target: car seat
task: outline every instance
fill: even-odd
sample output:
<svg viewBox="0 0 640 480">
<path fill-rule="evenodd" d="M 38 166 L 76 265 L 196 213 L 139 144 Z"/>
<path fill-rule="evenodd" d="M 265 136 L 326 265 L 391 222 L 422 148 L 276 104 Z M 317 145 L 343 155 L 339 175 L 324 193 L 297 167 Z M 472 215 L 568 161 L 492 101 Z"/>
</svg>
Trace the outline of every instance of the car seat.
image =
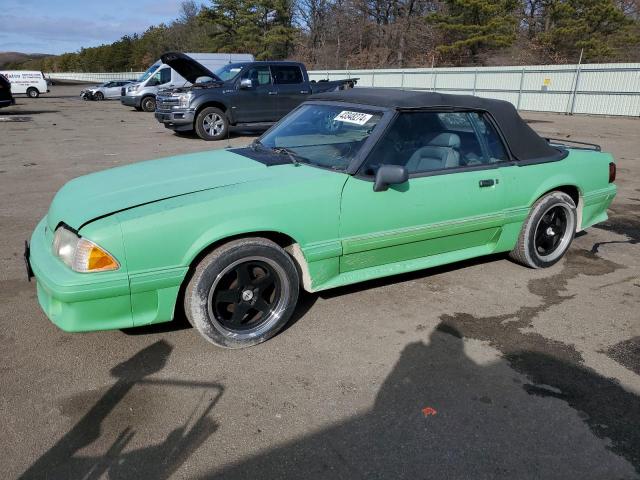
<svg viewBox="0 0 640 480">
<path fill-rule="evenodd" d="M 448 168 L 454 168 L 460 166 L 460 155 L 458 151 L 461 143 L 460 138 L 457 134 L 449 133 L 440 133 L 431 140 L 428 145 L 420 148 L 413 153 L 406 165 L 409 173 L 437 170 Z"/>
</svg>

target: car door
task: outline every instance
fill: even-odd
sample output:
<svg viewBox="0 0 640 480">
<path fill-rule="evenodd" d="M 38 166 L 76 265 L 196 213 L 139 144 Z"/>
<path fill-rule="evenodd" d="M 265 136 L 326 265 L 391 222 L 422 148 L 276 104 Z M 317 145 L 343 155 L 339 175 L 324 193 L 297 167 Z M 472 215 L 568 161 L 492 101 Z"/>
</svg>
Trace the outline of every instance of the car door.
<svg viewBox="0 0 640 480">
<path fill-rule="evenodd" d="M 419 258 L 440 256 L 436 264 L 491 253 L 501 233 L 505 197 L 500 166 L 509 164 L 506 151 L 495 153 L 489 152 L 486 143 L 478 133 L 477 119 L 485 123 L 481 115 L 464 112 L 443 113 L 431 112 L 405 112 L 399 114 L 369 155 L 359 174 L 348 179 L 343 191 L 341 206 L 341 232 L 343 252 L 340 263 L 341 272 L 345 272 Z M 403 184 L 391 186 L 385 191 L 373 192 L 373 178 L 379 166 L 384 164 L 404 165 L 409 173 L 409 180 Z"/>
<path fill-rule="evenodd" d="M 289 65 L 271 65 L 272 74 L 277 91 L 278 99 L 278 118 L 282 118 L 304 101 L 310 92 L 309 85 L 305 80 L 300 66 L 293 64 Z"/>
<path fill-rule="evenodd" d="M 266 63 L 265 65 L 254 65 L 247 68 L 241 73 L 237 82 L 236 90 L 232 106 L 233 118 L 235 122 L 240 123 L 271 122 L 278 120 L 277 107 L 277 92 L 273 84 L 270 68 Z"/>
<path fill-rule="evenodd" d="M 105 91 L 105 96 L 108 98 L 114 98 L 119 96 L 120 94 L 120 82 L 117 82 L 113 81 L 115 82 L 111 82 L 106 86 Z"/>
</svg>

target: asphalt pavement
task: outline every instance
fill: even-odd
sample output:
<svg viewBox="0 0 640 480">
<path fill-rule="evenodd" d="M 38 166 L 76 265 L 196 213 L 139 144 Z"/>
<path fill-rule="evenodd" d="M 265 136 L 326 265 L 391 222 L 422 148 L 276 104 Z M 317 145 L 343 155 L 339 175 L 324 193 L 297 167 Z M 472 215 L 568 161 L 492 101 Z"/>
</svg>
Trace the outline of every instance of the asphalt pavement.
<svg viewBox="0 0 640 480">
<path fill-rule="evenodd" d="M 288 328 L 267 343 L 245 350 L 223 350 L 210 345 L 182 321 L 135 330 L 69 334 L 56 329 L 38 308 L 34 283 L 26 282 L 22 246 L 61 185 L 78 175 L 156 157 L 246 144 L 256 136 L 251 132 L 233 132 L 228 141 L 212 143 L 173 134 L 155 121 L 152 114 L 134 111 L 114 101 L 84 102 L 77 97 L 81 87 L 54 86 L 51 93 L 35 100 L 19 96 L 17 105 L 0 110 L 0 453 L 0 478 L 93 479 L 189 478 L 388 479 L 446 478 L 451 479 L 640 479 L 640 119 L 522 113 L 543 135 L 598 143 L 617 158 L 619 195 L 609 211 L 610 219 L 578 236 L 564 260 L 548 270 L 526 269 L 499 255 L 305 296 Z"/>
</svg>

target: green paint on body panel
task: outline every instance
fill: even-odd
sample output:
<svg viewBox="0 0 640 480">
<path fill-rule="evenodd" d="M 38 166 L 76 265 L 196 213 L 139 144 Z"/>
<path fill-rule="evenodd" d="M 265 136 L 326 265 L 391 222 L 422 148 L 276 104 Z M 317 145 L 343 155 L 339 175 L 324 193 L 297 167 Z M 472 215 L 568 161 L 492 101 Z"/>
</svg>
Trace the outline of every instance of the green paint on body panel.
<svg viewBox="0 0 640 480">
<path fill-rule="evenodd" d="M 47 215 L 33 233 L 31 260 L 38 283 L 38 297 L 46 314 L 64 330 L 81 331 L 135 326 L 172 320 L 178 295 L 195 258 L 232 236 L 276 236 L 299 263 L 306 290 L 315 291 L 513 249 L 532 204 L 546 192 L 559 188 L 577 193 L 583 227 L 606 219 L 606 209 L 615 195 L 615 186 L 608 183 L 609 154 L 572 149 L 564 160 L 524 166 L 506 164 L 484 169 L 418 177 L 382 192 L 374 192 L 372 180 L 326 169 L 290 164 L 269 167 L 231 151 L 220 150 L 144 162 L 74 179 L 58 192 Z M 110 252 L 122 266 L 117 271 L 85 274 L 72 271 L 50 252 L 54 229 L 63 222 Z M 480 188 L 482 180 L 493 180 L 492 187 Z"/>
</svg>

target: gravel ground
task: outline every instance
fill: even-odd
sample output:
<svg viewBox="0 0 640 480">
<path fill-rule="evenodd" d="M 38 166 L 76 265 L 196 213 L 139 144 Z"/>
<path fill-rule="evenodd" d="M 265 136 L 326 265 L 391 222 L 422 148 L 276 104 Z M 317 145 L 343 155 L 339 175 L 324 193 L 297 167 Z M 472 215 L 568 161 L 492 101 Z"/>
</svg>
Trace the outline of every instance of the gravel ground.
<svg viewBox="0 0 640 480">
<path fill-rule="evenodd" d="M 71 178 L 97 170 L 156 157 L 226 147 L 227 141 L 214 144 L 171 134 L 146 113 L 135 112 L 115 102 L 83 102 L 76 97 L 81 87 L 52 87 L 51 93 L 38 99 L 18 98 L 18 105 L 0 110 L 0 412 L 3 430 L 0 440 L 2 478 L 136 478 L 452 478 L 628 479 L 640 477 L 640 167 L 640 119 L 523 114 L 542 135 L 597 142 L 617 157 L 620 192 L 610 211 L 610 220 L 577 237 L 564 261 L 545 271 L 528 270 L 500 255 L 306 296 L 289 328 L 269 342 L 247 350 L 229 351 L 213 347 L 181 322 L 136 330 L 71 335 L 56 329 L 38 309 L 34 284 L 26 282 L 22 257 L 23 242 L 46 211 L 55 192 Z M 253 135 L 236 131 L 229 140 L 233 146 L 248 143 Z"/>
</svg>

